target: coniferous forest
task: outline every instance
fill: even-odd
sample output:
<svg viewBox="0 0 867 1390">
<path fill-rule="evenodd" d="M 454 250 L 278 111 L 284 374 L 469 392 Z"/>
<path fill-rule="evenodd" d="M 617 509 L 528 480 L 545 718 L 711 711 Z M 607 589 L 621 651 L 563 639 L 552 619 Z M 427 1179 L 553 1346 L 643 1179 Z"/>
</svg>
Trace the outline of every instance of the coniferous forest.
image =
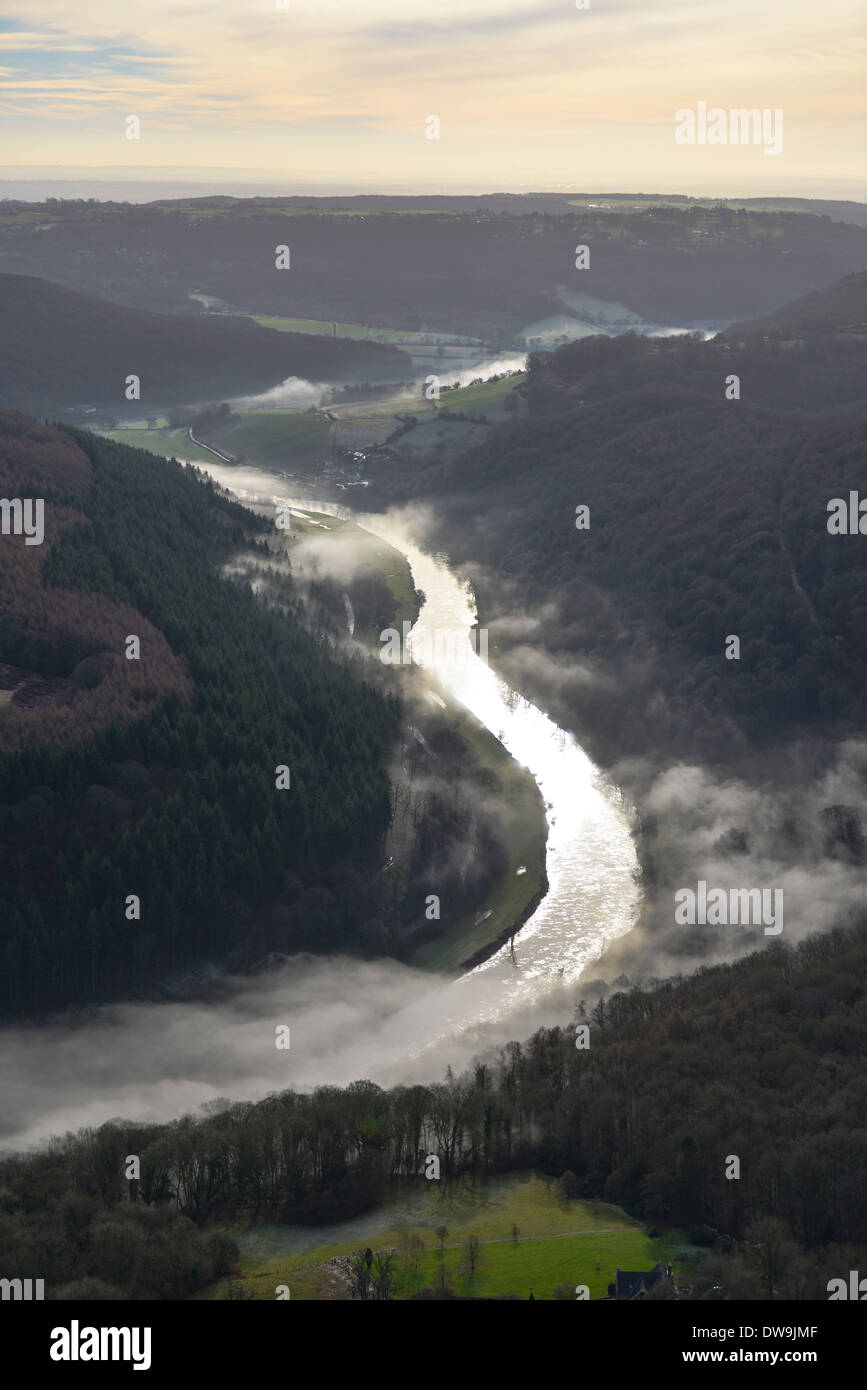
<svg viewBox="0 0 867 1390">
<path fill-rule="evenodd" d="M 102 683 L 101 661 L 142 670 L 151 689 L 117 690 L 117 703 L 98 707 L 92 736 L 56 746 L 48 742 L 58 706 L 53 700 L 18 715 L 18 748 L 9 736 L 0 763 L 0 822 L 4 855 L 2 1008 L 12 1014 L 132 993 L 205 957 L 254 959 L 272 950 L 381 949 L 383 930 L 369 876 L 391 812 L 383 760 L 395 727 L 395 703 L 339 667 L 291 613 L 269 610 L 249 589 L 217 574 L 217 564 L 244 545 L 255 520 L 182 467 L 85 434 L 51 437 L 57 449 L 70 439 L 92 471 L 91 483 L 63 499 L 81 517 L 68 525 L 47 557 L 41 578 L 48 608 L 75 593 L 100 598 L 96 614 L 76 627 L 73 647 L 54 644 L 41 662 L 43 639 L 8 589 L 4 592 L 4 661 L 72 687 L 54 694 L 69 701 L 80 731 L 89 686 Z M 174 689 L 152 666 L 149 642 L 178 669 Z M 142 636 L 141 661 L 125 662 L 123 642 L 127 634 Z M 105 652 L 108 621 L 119 607 L 125 622 L 113 628 L 114 650 Z M 276 784 L 279 766 L 288 766 L 292 795 L 282 795 Z M 126 898 L 140 897 L 140 917 L 128 919 Z"/>
</svg>

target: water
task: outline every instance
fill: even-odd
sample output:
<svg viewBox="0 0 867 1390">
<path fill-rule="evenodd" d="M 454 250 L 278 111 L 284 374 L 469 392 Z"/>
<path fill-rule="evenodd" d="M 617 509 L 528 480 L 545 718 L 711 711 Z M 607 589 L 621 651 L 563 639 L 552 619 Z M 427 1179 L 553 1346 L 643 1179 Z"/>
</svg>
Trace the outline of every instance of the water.
<svg viewBox="0 0 867 1390">
<path fill-rule="evenodd" d="M 503 1017 L 514 1004 L 542 998 L 551 986 L 572 983 L 612 940 L 631 929 L 638 911 L 637 860 L 628 815 L 618 793 L 570 735 L 558 727 L 547 715 L 507 686 L 474 650 L 468 635 L 477 615 L 471 587 L 456 576 L 444 556 L 424 553 L 399 517 L 351 513 L 333 504 L 279 494 L 275 476 L 256 470 L 215 466 L 206 470 L 243 500 L 286 504 L 337 516 L 348 516 L 407 556 L 416 586 L 426 597 L 408 644 L 418 664 L 427 667 L 434 679 L 473 713 L 533 775 L 545 801 L 549 828 L 547 854 L 548 894 L 516 938 L 514 961 L 508 945 L 470 974 L 488 982 L 482 998 L 473 988 L 473 1019 Z M 466 1021 L 461 1003 L 449 1004 L 443 1027 L 460 1028 Z"/>
</svg>

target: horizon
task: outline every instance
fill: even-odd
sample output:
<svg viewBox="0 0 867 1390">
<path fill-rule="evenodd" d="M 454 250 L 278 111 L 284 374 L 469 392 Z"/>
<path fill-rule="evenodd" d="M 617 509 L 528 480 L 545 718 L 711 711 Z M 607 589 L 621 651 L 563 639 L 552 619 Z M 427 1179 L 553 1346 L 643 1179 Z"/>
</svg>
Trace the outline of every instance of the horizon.
<svg viewBox="0 0 867 1390">
<path fill-rule="evenodd" d="M 806 197 L 863 201 L 865 130 L 862 72 L 865 22 L 853 0 L 831 0 L 819 10 L 799 0 L 782 0 L 771 14 L 755 14 L 745 0 L 694 8 L 689 0 L 669 0 L 650 11 L 637 0 L 616 3 L 478 0 L 470 15 L 454 0 L 408 17 L 404 0 L 371 0 L 361 15 L 343 0 L 263 0 L 243 13 L 226 4 L 178 8 L 159 0 L 130 20 L 102 0 L 83 0 L 72 19 L 59 0 L 45 0 L 38 24 L 19 18 L 18 5 L 0 2 L 0 68 L 8 144 L 21 170 L 75 169 L 84 180 L 112 167 L 129 181 L 168 174 L 307 186 L 455 192 L 464 188 L 521 191 L 593 187 L 608 192 L 641 185 L 653 168 L 653 183 L 704 197 Z M 758 138 L 681 140 L 677 128 L 682 111 L 701 108 L 779 113 L 780 138 L 773 148 Z"/>
<path fill-rule="evenodd" d="M 794 189 L 782 189 L 746 192 L 738 188 L 714 192 L 696 187 L 632 188 L 625 186 L 576 186 L 548 185 L 507 186 L 474 182 L 427 186 L 391 182 L 367 184 L 347 180 L 333 183 L 292 183 L 277 176 L 269 179 L 247 179 L 202 176 L 205 171 L 195 171 L 195 177 L 171 177 L 172 173 L 121 173 L 113 166 L 105 166 L 113 171 L 102 178 L 103 166 L 94 166 L 90 173 L 79 169 L 65 177 L 53 171 L 48 177 L 33 166 L 26 166 L 29 172 L 15 176 L 0 170 L 0 200 L 40 202 L 52 194 L 45 191 L 54 188 L 79 191 L 65 193 L 70 200 L 86 197 L 108 202 L 117 200 L 112 190 L 127 190 L 121 201 L 148 202 L 166 198 L 156 190 L 173 189 L 177 198 L 219 196 L 243 199 L 256 197 L 289 198 L 429 198 L 555 197 L 663 200 L 688 200 L 694 202 L 792 202 L 845 203 L 867 208 L 867 198 L 841 192 L 819 191 L 808 193 Z M 129 193 L 141 189 L 143 196 L 130 198 Z M 43 191 L 28 197 L 26 191 L 35 188 Z M 25 191 L 6 192 L 9 187 Z M 105 190 L 102 196 L 93 190 Z"/>
</svg>

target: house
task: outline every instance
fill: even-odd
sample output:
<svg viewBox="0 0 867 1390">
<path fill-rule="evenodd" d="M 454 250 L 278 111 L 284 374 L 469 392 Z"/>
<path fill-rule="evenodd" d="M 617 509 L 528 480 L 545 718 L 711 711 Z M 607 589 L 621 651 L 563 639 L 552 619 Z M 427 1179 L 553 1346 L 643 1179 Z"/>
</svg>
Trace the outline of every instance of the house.
<svg viewBox="0 0 867 1390">
<path fill-rule="evenodd" d="M 642 1298 L 661 1280 L 665 1277 L 665 1270 L 663 1265 L 660 1261 L 649 1271 L 630 1271 L 616 1270 L 614 1298 L 618 1300 L 634 1300 Z"/>
</svg>

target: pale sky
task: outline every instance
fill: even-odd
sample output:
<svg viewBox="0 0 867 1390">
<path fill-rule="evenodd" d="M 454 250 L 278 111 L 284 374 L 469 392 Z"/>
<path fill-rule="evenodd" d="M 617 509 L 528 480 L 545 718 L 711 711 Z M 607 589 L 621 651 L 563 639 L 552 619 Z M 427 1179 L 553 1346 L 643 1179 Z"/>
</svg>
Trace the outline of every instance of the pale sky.
<svg viewBox="0 0 867 1390">
<path fill-rule="evenodd" d="M 585 10 L 570 0 L 293 0 L 145 0 L 133 5 L 100 0 L 0 0 L 0 165 L 56 172 L 110 169 L 113 177 L 215 176 L 224 169 L 245 170 L 251 181 L 277 176 L 288 185 L 347 184 L 423 190 L 557 189 L 866 198 L 864 89 L 867 10 L 862 0 L 593 0 Z M 766 156 L 761 146 L 676 144 L 675 112 L 702 102 L 711 107 L 783 110 L 782 153 Z M 125 139 L 126 117 L 140 118 L 140 140 Z M 425 138 L 428 117 L 439 117 L 440 139 Z"/>
</svg>

